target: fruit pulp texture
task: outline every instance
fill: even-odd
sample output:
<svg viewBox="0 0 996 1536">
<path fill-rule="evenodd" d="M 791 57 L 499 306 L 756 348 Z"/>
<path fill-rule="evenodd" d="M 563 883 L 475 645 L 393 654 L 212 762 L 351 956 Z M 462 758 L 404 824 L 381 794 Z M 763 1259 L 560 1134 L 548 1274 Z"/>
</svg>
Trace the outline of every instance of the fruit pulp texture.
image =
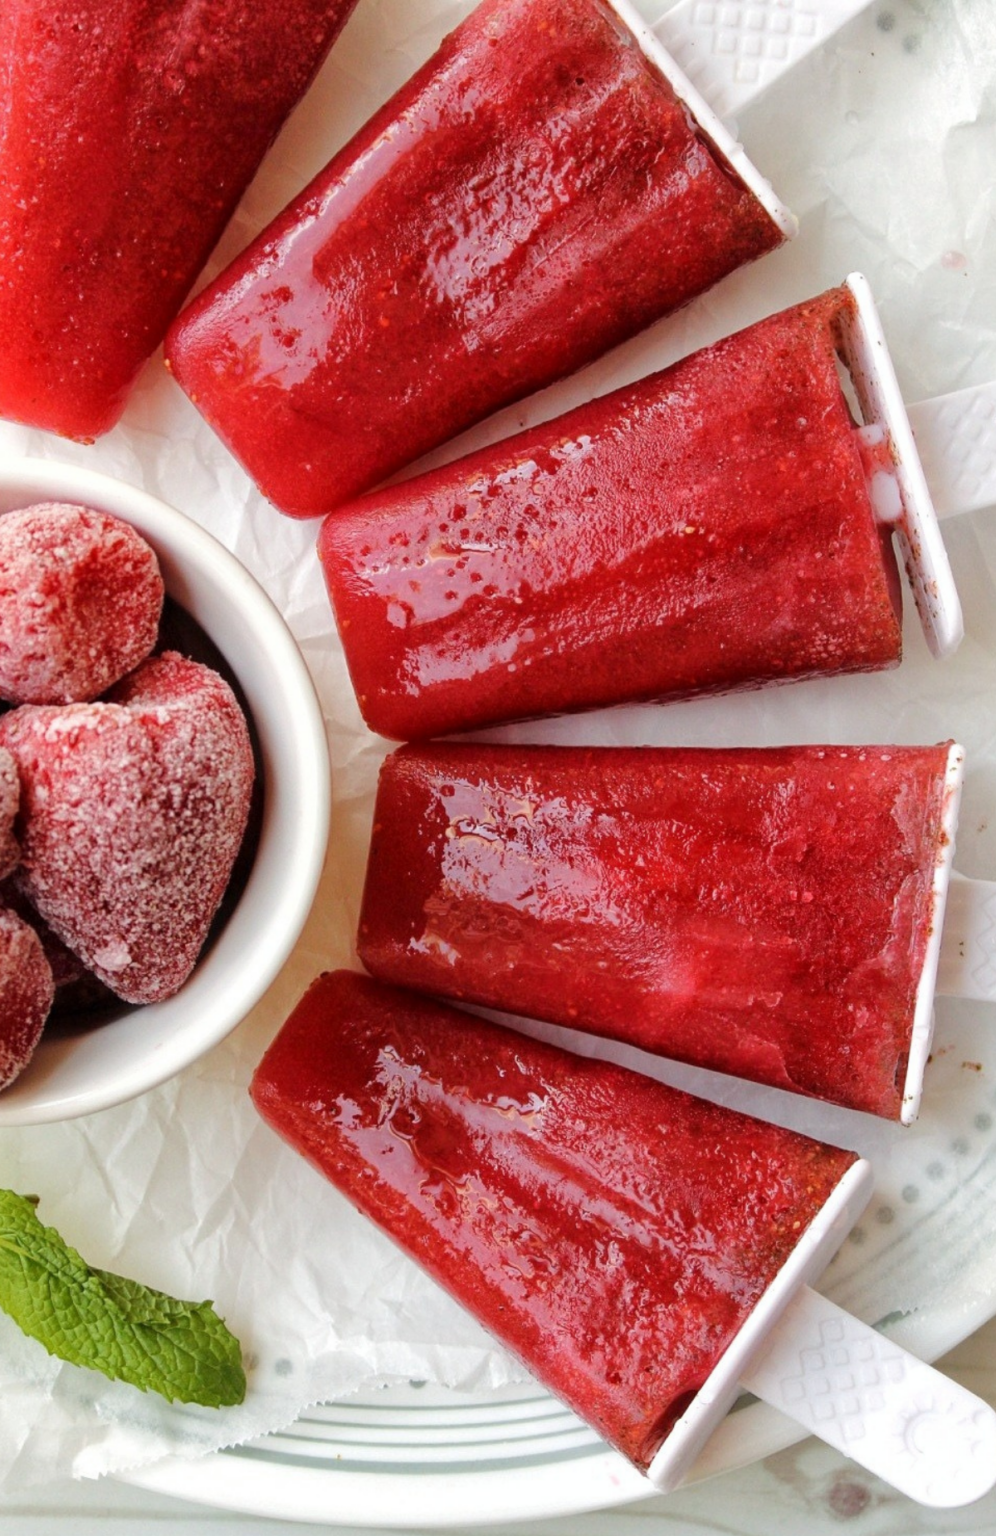
<svg viewBox="0 0 996 1536">
<path fill-rule="evenodd" d="M 278 129 L 309 83 L 356 0 L 104 0 L 9 0 L 0 17 L 0 415 L 83 440 L 102 434 L 116 422 L 138 369 L 158 346 Z"/>
<path fill-rule="evenodd" d="M 841 317 L 854 305 L 849 291 L 840 288 L 761 322 L 659 373 L 454 463 L 348 504 L 327 517 L 318 550 L 361 711 L 372 730 L 396 739 L 421 739 L 513 719 L 892 666 L 902 656 L 899 576 L 889 537 L 875 521 L 857 437 L 838 376 L 836 355 Z"/>
<path fill-rule="evenodd" d="M 578 1056 L 435 1002 L 419 999 L 350 972 L 319 977 L 290 1018 L 256 1071 L 251 1092 L 261 1115 L 600 1433 L 644 1470 L 677 1417 L 701 1386 L 848 1167 L 854 1155 L 692 1097 L 619 1066 Z"/>
<path fill-rule="evenodd" d="M 182 314 L 166 343 L 173 374 L 271 501 L 286 514 L 322 514 L 502 406 L 579 367 L 782 241 L 782 232 L 705 136 L 605 0 L 485 0 L 428 62 L 254 243 Z"/>
<path fill-rule="evenodd" d="M 386 760 L 380 779 L 359 932 L 359 955 L 369 970 L 383 980 L 623 1040 L 657 1054 L 898 1119 L 916 996 L 934 916 L 933 878 L 944 845 L 949 747 L 786 747 L 757 749 L 509 747 L 440 744 L 402 748 Z"/>
</svg>

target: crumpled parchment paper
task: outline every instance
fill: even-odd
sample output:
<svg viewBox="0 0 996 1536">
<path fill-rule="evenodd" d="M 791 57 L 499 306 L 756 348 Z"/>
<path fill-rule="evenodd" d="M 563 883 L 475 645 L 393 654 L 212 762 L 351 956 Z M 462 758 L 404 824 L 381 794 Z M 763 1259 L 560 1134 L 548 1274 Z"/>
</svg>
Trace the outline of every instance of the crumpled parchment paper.
<svg viewBox="0 0 996 1536">
<path fill-rule="evenodd" d="M 51 1360 L 0 1314 L 0 1477 L 8 1487 L 70 1473 L 88 1476 L 146 1465 L 169 1453 L 201 1455 L 289 1423 L 305 1406 L 387 1381 L 418 1378 L 475 1391 L 523 1379 L 523 1370 L 259 1122 L 245 1093 L 254 1064 L 300 993 L 320 969 L 354 962 L 353 943 L 376 770 L 388 745 L 365 732 L 352 696 L 313 552 L 316 527 L 282 518 L 265 504 L 155 359 L 148 367 L 119 428 L 90 448 L 0 424 L 0 454 L 49 456 L 108 472 L 162 497 L 208 527 L 243 560 L 282 608 L 312 669 L 327 715 L 335 785 L 332 838 L 322 890 L 296 955 L 261 1004 L 227 1042 L 167 1086 L 105 1113 L 61 1125 L 0 1132 L 0 1182 L 41 1197 L 40 1214 L 93 1262 L 187 1297 L 212 1297 L 246 1347 L 251 1387 L 244 1407 L 219 1412 L 177 1407 Z M 880 0 L 746 112 L 737 128 L 751 156 L 802 220 L 799 239 L 580 375 L 498 416 L 434 457 L 447 457 L 559 411 L 861 270 L 871 279 L 908 401 L 996 378 L 996 222 L 991 169 L 996 160 L 996 39 L 984 0 Z M 644 1059 L 645 1069 L 867 1153 L 876 1165 L 879 1196 L 826 1277 L 831 1294 L 872 1320 L 901 1314 L 909 1343 L 935 1355 L 996 1309 L 996 1057 L 990 1008 L 942 1000 L 922 1119 L 911 1131 Z M 946 537 L 967 616 L 967 641 L 951 663 L 932 662 L 911 615 L 901 671 L 661 708 L 634 708 L 492 732 L 505 740 L 700 744 L 960 739 L 968 749 L 968 778 L 956 864 L 963 874 L 996 877 L 996 519 L 983 513 L 947 524 Z M 429 0 L 362 0 L 324 72 L 276 145 L 219 248 L 207 276 L 233 256 L 428 53 L 470 6 Z M 621 1047 L 576 1038 L 578 1049 L 627 1058 Z"/>
</svg>

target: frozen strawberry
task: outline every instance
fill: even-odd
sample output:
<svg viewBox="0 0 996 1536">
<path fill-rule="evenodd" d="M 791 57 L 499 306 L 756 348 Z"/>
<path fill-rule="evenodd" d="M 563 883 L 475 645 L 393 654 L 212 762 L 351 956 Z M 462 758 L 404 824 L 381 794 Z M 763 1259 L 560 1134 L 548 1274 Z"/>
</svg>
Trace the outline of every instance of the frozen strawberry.
<svg viewBox="0 0 996 1536">
<path fill-rule="evenodd" d="M 33 907 L 23 891 L 19 875 L 16 871 L 12 876 L 0 883 L 0 909 L 7 908 L 35 931 L 38 936 L 52 972 L 53 980 L 56 989 L 75 983 L 87 974 L 84 966 L 77 956 L 58 938 Z"/>
<path fill-rule="evenodd" d="M 0 697 L 15 703 L 54 704 L 93 700 L 149 656 L 155 644 L 163 599 L 163 582 L 155 553 L 133 527 L 112 516 L 84 506 L 50 503 L 16 510 L 0 516 Z"/>
<path fill-rule="evenodd" d="M 0 906 L 0 1089 L 8 1086 L 27 1064 L 32 1056 L 52 1004 L 54 989 L 52 974 L 38 937 L 30 926 L 6 908 Z"/>
<path fill-rule="evenodd" d="M 20 798 L 19 781 L 16 764 L 9 752 L 0 747 L 0 880 L 8 875 L 19 863 L 20 853 L 14 830 L 14 824 Z"/>
<path fill-rule="evenodd" d="M 169 651 L 144 663 L 108 700 L 64 706 L 23 706 L 0 718 L 0 742 L 15 756 L 22 781 L 20 886 L 50 927 L 117 996 L 132 1003 L 155 1002 L 176 992 L 193 969 L 226 886 L 246 826 L 253 782 L 253 758 L 246 721 L 230 688 L 215 671 Z"/>
</svg>

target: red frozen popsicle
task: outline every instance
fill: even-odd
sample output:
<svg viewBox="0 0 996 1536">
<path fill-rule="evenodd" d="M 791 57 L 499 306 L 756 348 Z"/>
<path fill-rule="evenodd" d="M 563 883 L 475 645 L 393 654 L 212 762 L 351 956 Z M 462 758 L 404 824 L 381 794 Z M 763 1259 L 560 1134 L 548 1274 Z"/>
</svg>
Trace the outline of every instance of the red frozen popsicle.
<svg viewBox="0 0 996 1536">
<path fill-rule="evenodd" d="M 567 374 L 779 243 L 785 232 L 710 141 L 606 0 L 485 0 L 418 72 L 260 237 L 181 315 L 166 343 L 173 374 L 266 495 L 283 511 L 300 517 L 325 512 L 499 407 Z"/>
<path fill-rule="evenodd" d="M 901 1117 L 912 1028 L 932 1002 L 932 986 L 920 991 L 932 934 L 939 933 L 944 906 L 934 875 L 950 851 L 951 774 L 961 751 L 952 747 L 786 747 L 761 749 L 508 747 L 437 744 L 399 749 L 382 766 L 359 933 L 359 955 L 368 969 L 383 980 L 627 1041 L 651 1052 L 893 1118 Z"/>
<path fill-rule="evenodd" d="M 16 0 L 0 9 L 0 415 L 80 439 L 92 439 L 115 424 L 140 365 L 156 349 L 278 129 L 307 86 L 356 0 L 72 0 Z"/>
<path fill-rule="evenodd" d="M 579 1057 L 434 1002 L 418 999 L 345 971 L 319 977 L 290 1018 L 256 1071 L 251 1093 L 262 1116 L 611 1443 L 643 1470 L 729 1347 L 839 1181 L 857 1163 L 854 1155 L 694 1098 L 618 1066 Z"/>
<path fill-rule="evenodd" d="M 841 323 L 855 311 L 854 295 L 843 286 L 755 325 L 658 373 L 466 458 L 340 508 L 322 525 L 319 552 L 360 708 L 370 729 L 401 739 L 424 738 L 510 719 L 891 666 L 902 655 L 899 577 L 888 531 L 876 521 L 855 429 L 837 372 Z"/>
</svg>

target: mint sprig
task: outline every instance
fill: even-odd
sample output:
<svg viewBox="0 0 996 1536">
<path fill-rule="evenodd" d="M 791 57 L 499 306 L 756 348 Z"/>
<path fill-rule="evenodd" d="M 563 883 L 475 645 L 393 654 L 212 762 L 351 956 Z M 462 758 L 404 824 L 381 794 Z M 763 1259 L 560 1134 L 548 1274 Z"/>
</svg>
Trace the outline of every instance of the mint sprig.
<svg viewBox="0 0 996 1536">
<path fill-rule="evenodd" d="M 44 1226 L 35 1214 L 36 1199 L 0 1189 L 0 1305 L 27 1335 L 39 1341 L 51 1355 L 178 1401 L 218 1407 L 241 1403 L 247 1389 L 239 1343 L 207 1302 L 193 1303 L 179 1300 L 135 1282 L 91 1267 L 52 1228 Z"/>
</svg>

